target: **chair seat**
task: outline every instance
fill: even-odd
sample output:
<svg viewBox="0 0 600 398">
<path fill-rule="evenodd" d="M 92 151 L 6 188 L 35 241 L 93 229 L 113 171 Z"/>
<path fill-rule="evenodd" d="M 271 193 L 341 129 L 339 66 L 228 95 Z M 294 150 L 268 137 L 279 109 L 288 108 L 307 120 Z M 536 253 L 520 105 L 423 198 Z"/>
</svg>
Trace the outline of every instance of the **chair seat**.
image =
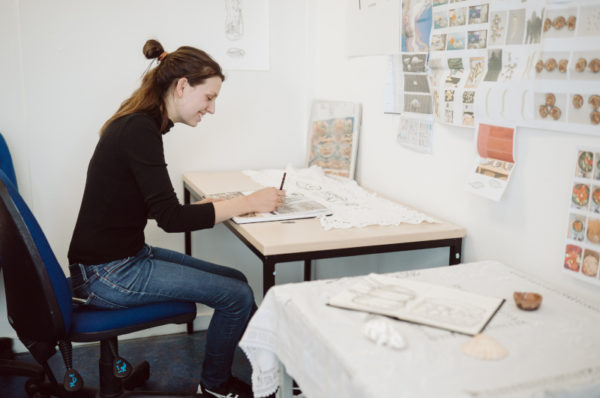
<svg viewBox="0 0 600 398">
<path fill-rule="evenodd" d="M 196 316 L 196 304 L 188 302 L 162 302 L 123 309 L 111 310 L 90 309 L 82 306 L 73 309 L 71 329 L 69 333 L 70 340 L 74 342 L 86 342 L 102 340 L 120 335 L 170 323 L 186 323 L 194 320 Z"/>
</svg>

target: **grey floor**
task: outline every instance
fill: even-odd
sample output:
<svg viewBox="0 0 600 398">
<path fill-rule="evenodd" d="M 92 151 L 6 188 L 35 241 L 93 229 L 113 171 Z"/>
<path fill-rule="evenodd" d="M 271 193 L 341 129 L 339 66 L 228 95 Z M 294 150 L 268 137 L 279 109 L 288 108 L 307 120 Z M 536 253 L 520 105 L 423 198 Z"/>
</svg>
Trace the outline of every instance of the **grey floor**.
<svg viewBox="0 0 600 398">
<path fill-rule="evenodd" d="M 206 332 L 202 331 L 191 334 L 179 334 L 121 341 L 119 345 L 119 354 L 133 365 L 144 360 L 150 362 L 150 378 L 143 389 L 189 393 L 194 393 L 199 382 L 202 369 L 206 336 Z M 75 369 L 79 371 L 86 386 L 94 387 L 98 386 L 98 372 L 99 344 L 73 347 L 73 364 Z M 24 388 L 25 378 L 0 375 L 0 398 L 27 398 Z M 251 367 L 242 351 L 238 347 L 234 360 L 232 371 L 235 376 L 250 384 Z M 51 359 L 49 363 L 57 379 L 62 382 L 65 370 L 61 355 L 57 352 Z M 34 362 L 33 358 L 28 354 L 16 354 L 17 359 Z"/>
</svg>

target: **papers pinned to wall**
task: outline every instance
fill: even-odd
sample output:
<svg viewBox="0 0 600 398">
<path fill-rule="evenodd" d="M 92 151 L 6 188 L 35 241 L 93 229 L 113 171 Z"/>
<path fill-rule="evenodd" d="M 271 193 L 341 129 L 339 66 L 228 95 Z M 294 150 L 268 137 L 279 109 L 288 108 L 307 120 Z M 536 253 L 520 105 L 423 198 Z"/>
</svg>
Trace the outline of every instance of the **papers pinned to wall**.
<svg viewBox="0 0 600 398">
<path fill-rule="evenodd" d="M 567 232 L 564 250 L 563 269 L 567 273 L 585 281 L 600 285 L 599 273 L 600 247 L 600 148 L 578 148 L 576 155 L 574 168 L 573 180 L 570 186 L 567 225 Z"/>
<path fill-rule="evenodd" d="M 433 117 L 421 117 L 403 114 L 400 119 L 400 124 L 397 136 L 397 142 L 406 147 L 415 151 L 432 154 L 433 150 Z"/>
<path fill-rule="evenodd" d="M 499 201 L 507 187 L 511 175 L 515 165 L 514 148 L 514 137 L 515 131 L 514 127 L 506 127 L 480 123 L 477 130 L 477 155 L 472 169 L 467 181 L 466 187 L 467 191 L 471 192 L 495 201 Z"/>
</svg>

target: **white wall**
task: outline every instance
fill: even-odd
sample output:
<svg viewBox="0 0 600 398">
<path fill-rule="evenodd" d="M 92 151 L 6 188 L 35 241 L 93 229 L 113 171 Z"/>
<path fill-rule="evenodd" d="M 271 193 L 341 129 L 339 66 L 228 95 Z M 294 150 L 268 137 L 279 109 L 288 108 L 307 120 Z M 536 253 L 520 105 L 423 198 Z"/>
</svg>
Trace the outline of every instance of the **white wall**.
<svg viewBox="0 0 600 398">
<path fill-rule="evenodd" d="M 182 171 L 298 166 L 303 163 L 309 103 L 313 98 L 362 102 L 363 118 L 357 175 L 358 182 L 385 195 L 467 228 L 468 234 L 463 246 L 463 262 L 494 259 L 522 268 L 591 298 L 598 297 L 598 288 L 566 277 L 561 271 L 562 250 L 566 228 L 566 210 L 576 145 L 600 146 L 599 138 L 521 128 L 517 137 L 517 165 L 502 203 L 495 203 L 465 192 L 463 186 L 474 156 L 473 131 L 436 125 L 434 155 L 423 155 L 405 149 L 394 141 L 399 117 L 382 113 L 386 57 L 347 58 L 345 54 L 346 0 L 270 0 L 270 70 L 262 72 L 229 71 L 217 107 L 217 113 L 194 129 L 178 125 L 165 137 L 166 155 L 174 185 L 180 196 Z M 12 148 L 22 193 L 30 203 L 62 265 L 67 267 L 66 254 L 81 198 L 87 165 L 97 139 L 97 130 L 135 86 L 147 63 L 140 51 L 145 39 L 153 35 L 153 25 L 183 14 L 169 1 L 170 9 L 158 2 L 142 13 L 144 1 L 82 1 L 0 0 L 0 128 Z M 448 249 L 427 250 L 317 261 L 317 278 L 447 265 Z M 237 267 L 246 273 L 257 296 L 262 292 L 262 272 L 259 260 L 226 229 L 218 225 L 215 229 L 193 233 L 194 254 L 207 260 Z M 149 243 L 183 251 L 183 234 L 167 234 L 150 224 L 146 232 Z M 278 265 L 277 283 L 302 280 L 300 262 Z M 0 313 L 0 335 L 15 335 Z M 165 44 L 169 51 L 182 44 L 174 33 Z"/>
<path fill-rule="evenodd" d="M 364 57 L 348 59 L 344 54 L 346 25 L 344 20 L 346 0 L 316 1 L 316 57 L 315 96 L 323 98 L 341 98 L 363 102 L 363 116 L 357 178 L 362 185 L 436 216 L 467 228 L 467 236 L 463 244 L 463 262 L 493 259 L 527 270 L 543 278 L 596 300 L 600 297 L 598 287 L 570 278 L 561 269 L 567 224 L 567 211 L 577 145 L 600 147 L 600 138 L 581 135 L 531 129 L 519 129 L 516 139 L 516 167 L 503 200 L 498 203 L 465 192 L 464 187 L 467 175 L 474 161 L 474 130 L 435 124 L 435 146 L 433 155 L 420 154 L 406 149 L 395 142 L 395 132 L 398 126 L 398 115 L 383 115 L 383 90 L 386 72 L 386 57 Z M 405 262 L 405 257 L 400 253 L 390 261 L 400 263 Z"/>
</svg>

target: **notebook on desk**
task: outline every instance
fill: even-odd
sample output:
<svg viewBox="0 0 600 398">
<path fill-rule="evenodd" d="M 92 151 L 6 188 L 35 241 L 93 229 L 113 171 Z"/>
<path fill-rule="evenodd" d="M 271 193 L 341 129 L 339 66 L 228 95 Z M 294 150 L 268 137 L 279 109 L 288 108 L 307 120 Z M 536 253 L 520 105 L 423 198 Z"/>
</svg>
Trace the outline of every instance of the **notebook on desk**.
<svg viewBox="0 0 600 398">
<path fill-rule="evenodd" d="M 332 211 L 325 206 L 318 202 L 308 198 L 300 193 L 291 193 L 286 198 L 286 203 L 275 211 L 271 212 L 256 212 L 234 217 L 231 219 L 236 223 L 241 224 L 263 222 L 288 220 L 308 218 L 313 218 L 323 216 L 331 215 Z M 207 195 L 208 198 L 219 199 L 229 199 L 248 194 L 251 192 L 227 192 Z"/>
</svg>

